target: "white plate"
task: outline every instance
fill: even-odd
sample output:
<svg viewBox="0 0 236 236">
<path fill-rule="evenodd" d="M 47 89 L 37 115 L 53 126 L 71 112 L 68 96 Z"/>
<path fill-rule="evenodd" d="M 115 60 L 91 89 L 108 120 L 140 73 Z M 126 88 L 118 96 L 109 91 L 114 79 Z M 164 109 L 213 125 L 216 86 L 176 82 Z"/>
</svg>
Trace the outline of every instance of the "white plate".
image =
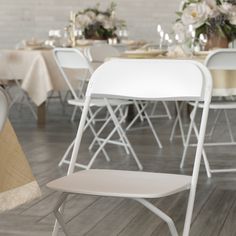
<svg viewBox="0 0 236 236">
<path fill-rule="evenodd" d="M 209 51 L 197 51 L 199 52 L 195 52 L 193 53 L 197 56 L 207 56 L 209 53 Z"/>
<path fill-rule="evenodd" d="M 133 51 L 129 50 L 131 51 L 126 51 L 124 52 L 124 56 L 136 58 L 144 58 L 155 57 L 166 54 L 167 51 L 159 50 L 131 50 Z"/>
</svg>

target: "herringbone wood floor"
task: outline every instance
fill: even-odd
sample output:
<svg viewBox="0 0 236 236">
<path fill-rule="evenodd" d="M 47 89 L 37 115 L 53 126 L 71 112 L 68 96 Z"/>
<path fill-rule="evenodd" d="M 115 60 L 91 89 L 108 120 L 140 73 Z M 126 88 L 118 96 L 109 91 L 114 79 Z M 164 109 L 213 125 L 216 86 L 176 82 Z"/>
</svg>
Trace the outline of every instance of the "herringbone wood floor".
<svg viewBox="0 0 236 236">
<path fill-rule="evenodd" d="M 57 165 L 63 153 L 75 135 L 77 125 L 69 122 L 69 116 L 71 110 L 68 106 L 64 115 L 58 103 L 51 103 L 48 108 L 48 116 L 46 128 L 37 128 L 33 119 L 24 106 L 20 112 L 17 108 L 11 111 L 10 118 L 21 143 L 31 165 L 33 172 L 39 183 L 43 194 L 41 198 L 4 214 L 0 215 L 0 236 L 12 235 L 37 236 L 50 236 L 54 221 L 52 210 L 58 196 L 57 192 L 52 191 L 45 186 L 47 182 L 65 174 L 66 166 L 60 169 Z M 106 236 L 116 235 L 123 236 L 147 236 L 151 235 L 166 236 L 170 235 L 167 226 L 162 221 L 136 202 L 117 198 L 109 198 L 79 195 L 75 196 L 71 195 L 66 205 L 65 217 L 73 235 Z M 236 174 L 222 174 L 214 175 L 212 179 L 207 179 L 203 166 L 201 170 L 195 205 L 191 231 L 191 236 L 231 236 L 236 235 Z M 191 154 L 195 151 L 191 149 L 188 153 L 188 160 L 185 169 L 180 171 L 179 166 L 182 150 L 181 139 L 176 139 L 170 144 L 169 139 L 170 130 L 174 120 L 160 119 L 153 121 L 162 141 L 164 148 L 161 150 L 157 147 L 149 129 L 138 129 L 128 132 L 128 136 L 143 164 L 146 171 L 181 173 L 190 174 L 192 165 Z M 170 197 L 153 201 L 158 206 L 173 218 L 179 231 L 182 231 L 186 207 L 187 193 L 181 193 Z M 109 164 L 100 156 L 93 167 L 100 168 L 136 170 L 136 166 L 133 160 L 125 154 L 124 150 L 115 146 L 108 146 L 107 150 L 112 160 Z M 218 147 L 206 149 L 213 167 L 223 167 L 236 166 L 236 147 Z M 86 133 L 79 159 L 84 163 L 90 154 L 87 147 L 92 135 Z M 214 139 L 227 138 L 227 133 L 224 126 L 223 118 L 219 124 L 219 128 L 214 135 Z M 235 113 L 230 112 L 230 117 L 234 126 L 233 131 L 236 131 Z M 60 235 L 64 235 L 61 231 Z"/>
</svg>

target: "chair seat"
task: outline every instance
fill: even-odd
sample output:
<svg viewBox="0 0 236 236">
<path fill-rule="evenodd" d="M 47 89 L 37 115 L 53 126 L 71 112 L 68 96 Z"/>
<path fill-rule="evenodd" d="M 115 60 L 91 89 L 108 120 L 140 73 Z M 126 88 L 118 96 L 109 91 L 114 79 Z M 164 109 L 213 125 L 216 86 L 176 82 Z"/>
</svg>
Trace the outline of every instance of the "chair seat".
<svg viewBox="0 0 236 236">
<path fill-rule="evenodd" d="M 60 178 L 51 182 L 47 184 L 48 187 L 58 191 L 70 193 L 74 193 L 94 195 L 103 196 L 124 197 L 133 198 L 157 198 L 166 196 L 182 191 L 186 190 L 190 188 L 191 180 L 191 176 L 157 173 L 146 172 L 130 171 L 108 170 L 94 170 L 90 170 L 80 171 L 71 175 Z"/>
<path fill-rule="evenodd" d="M 132 101 L 128 101 L 119 99 L 110 99 L 109 102 L 112 105 L 110 106 L 127 105 L 134 103 Z M 106 103 L 104 99 L 92 99 L 90 103 L 90 107 L 102 107 L 106 106 Z M 68 100 L 68 103 L 71 105 L 83 107 L 85 103 L 85 99 L 71 99 L 73 100 Z"/>
<path fill-rule="evenodd" d="M 226 102 L 228 101 L 212 101 L 209 107 L 211 109 L 236 109 L 236 101 L 234 102 L 230 101 Z M 199 108 L 203 108 L 203 103 L 199 103 L 198 106 Z M 196 104 L 192 102 L 188 103 L 193 106 Z"/>
</svg>

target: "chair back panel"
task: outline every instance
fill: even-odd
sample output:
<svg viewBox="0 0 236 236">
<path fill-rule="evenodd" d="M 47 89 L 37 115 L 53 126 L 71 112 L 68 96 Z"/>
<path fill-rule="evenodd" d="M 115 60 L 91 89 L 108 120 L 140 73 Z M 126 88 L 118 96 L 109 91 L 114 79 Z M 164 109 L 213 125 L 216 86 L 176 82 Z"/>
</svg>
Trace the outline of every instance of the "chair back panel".
<svg viewBox="0 0 236 236">
<path fill-rule="evenodd" d="M 213 51 L 209 54 L 205 61 L 205 65 L 210 69 L 215 70 L 236 70 L 236 49 L 221 49 Z"/>
<path fill-rule="evenodd" d="M 86 59 L 82 52 L 77 49 L 69 48 L 55 48 L 54 51 L 55 58 L 60 67 L 71 69 L 86 69 L 91 70 L 90 65 Z"/>
<path fill-rule="evenodd" d="M 107 58 L 112 57 L 118 57 L 120 54 L 120 52 L 115 48 L 107 44 L 96 44 L 92 46 L 91 46 L 88 51 L 88 56 L 91 62 L 95 61 L 96 62 L 104 62 Z"/>
<path fill-rule="evenodd" d="M 78 99 L 82 94 L 82 91 L 84 87 L 85 82 L 88 78 L 88 76 L 90 77 L 93 72 L 93 70 L 89 62 L 83 54 L 82 52 L 76 49 L 72 48 L 57 48 L 53 50 L 54 56 L 54 57 L 60 71 L 72 94 L 74 98 L 74 99 Z M 78 77 L 77 79 L 81 81 L 82 83 L 79 89 L 80 90 L 80 94 L 78 95 L 75 90 L 71 83 L 70 79 L 68 77 L 66 71 L 65 73 L 65 69 L 82 71 L 85 72 L 85 71 L 89 73 L 83 73 L 83 75 Z"/>
<path fill-rule="evenodd" d="M 0 132 L 1 132 L 3 128 L 7 118 L 8 112 L 8 103 L 6 95 L 4 91 L 2 90 L 4 89 L 0 89 Z"/>
<path fill-rule="evenodd" d="M 114 59 L 104 64 L 95 71 L 92 77 L 87 91 L 87 95 L 96 96 L 97 97 L 102 96 L 126 98 L 153 100 L 159 99 L 174 100 L 178 99 L 183 100 L 195 99 L 198 98 L 199 100 L 203 99 L 205 79 L 203 71 L 211 78 L 208 70 L 202 64 L 188 60 L 185 61 L 181 60 L 144 60 L 138 59 L 134 60 L 128 59 Z"/>
</svg>

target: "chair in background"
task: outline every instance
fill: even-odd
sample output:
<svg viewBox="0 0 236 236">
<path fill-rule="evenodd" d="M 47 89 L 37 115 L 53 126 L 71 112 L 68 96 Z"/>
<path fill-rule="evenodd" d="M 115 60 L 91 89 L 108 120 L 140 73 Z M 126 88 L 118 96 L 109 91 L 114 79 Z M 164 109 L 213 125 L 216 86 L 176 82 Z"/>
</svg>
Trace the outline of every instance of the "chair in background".
<svg viewBox="0 0 236 236">
<path fill-rule="evenodd" d="M 84 53 L 85 55 L 94 66 L 94 70 L 106 60 L 109 58 L 114 57 L 118 57 L 120 56 L 120 52 L 115 48 L 110 45 L 106 44 L 95 44 L 87 48 L 85 48 Z"/>
<path fill-rule="evenodd" d="M 0 90 L 0 132 L 1 132 L 3 128 L 7 118 L 8 114 L 8 104 L 7 95 L 6 95 L 4 90 L 1 87 Z"/>
<path fill-rule="evenodd" d="M 107 161 L 111 160 L 110 159 L 104 148 L 105 145 L 109 143 L 122 146 L 124 147 L 127 154 L 131 153 L 135 160 L 139 168 L 142 169 L 142 166 L 127 137 L 120 124 L 124 121 L 125 117 L 124 115 L 120 120 L 114 119 L 113 114 L 112 115 L 108 108 L 109 114 L 103 126 L 96 132 L 93 126 L 93 122 L 97 116 L 102 110 L 107 108 L 107 105 L 104 99 L 93 99 L 89 106 L 89 113 L 90 115 L 86 122 L 85 130 L 88 126 L 94 135 L 93 146 L 96 142 L 99 146 L 99 147 L 87 165 L 76 163 L 76 166 L 81 168 L 88 169 L 92 166 L 100 151 L 102 151 Z M 74 98 L 68 101 L 69 104 L 81 109 L 81 111 L 85 104 L 84 95 L 84 89 L 86 89 L 86 83 L 92 74 L 93 70 L 90 65 L 90 64 L 83 54 L 79 50 L 75 49 L 71 49 L 56 48 L 54 51 L 54 56 L 57 64 Z M 81 83 L 78 96 L 70 81 L 65 70 L 77 70 L 77 72 L 82 71 L 84 74 L 76 79 L 82 82 Z M 111 99 L 110 101 L 112 107 L 114 107 L 116 114 L 122 106 L 128 106 L 131 102 L 118 99 Z M 66 151 L 61 160 L 58 166 L 71 163 L 67 159 L 71 150 L 72 150 L 74 143 L 74 139 Z M 100 138 L 101 134 L 107 125 L 111 120 L 115 127 L 111 131 L 106 138 Z M 121 140 L 111 140 L 116 132 Z M 92 110 L 94 107 L 95 111 Z"/>
<path fill-rule="evenodd" d="M 69 230 L 63 220 L 62 214 L 63 204 L 69 194 L 85 194 L 101 196 L 129 198 L 137 201 L 161 218 L 167 223 L 172 235 L 177 236 L 178 234 L 174 223 L 171 218 L 146 199 L 165 197 L 183 191 L 190 190 L 183 235 L 188 236 L 190 228 L 195 196 L 205 132 L 208 114 L 208 110 L 211 98 L 212 84 L 211 74 L 206 67 L 199 63 L 193 61 L 171 60 L 139 60 L 113 60 L 104 64 L 94 73 L 88 86 L 85 104 L 78 130 L 73 151 L 71 163 L 68 172 L 68 176 L 52 181 L 47 186 L 62 193 L 56 206 L 54 212 L 57 219 L 66 235 L 69 235 Z M 73 174 L 77 156 L 79 150 L 90 102 L 94 98 L 99 98 L 103 97 L 110 109 L 109 98 L 148 100 L 182 100 L 189 101 L 193 100 L 197 103 L 204 100 L 204 105 L 198 143 L 195 158 L 192 176 L 169 174 L 114 170 L 91 170 L 81 171 Z M 53 236 L 57 236 L 58 224 L 55 224 Z M 146 83 L 143 82 L 145 78 Z"/>
<path fill-rule="evenodd" d="M 96 44 L 90 47 L 89 47 L 85 50 L 85 54 L 90 61 L 94 66 L 94 68 L 96 68 L 110 58 L 115 58 L 120 56 L 120 52 L 115 48 L 110 45 L 106 44 Z M 158 136 L 150 119 L 150 115 L 148 115 L 145 109 L 147 104 L 143 104 L 143 102 L 134 100 L 133 102 L 135 107 L 137 111 L 137 114 L 126 128 L 127 132 L 139 117 L 143 122 L 145 118 L 146 119 L 151 130 L 157 143 L 158 143 L 159 148 L 163 148 L 160 140 Z M 165 117 L 168 116 L 169 118 L 171 117 L 167 106 L 165 102 L 164 104 L 165 108 L 169 115 L 165 115 Z M 151 115 L 153 119 L 153 116 L 157 117 L 154 113 L 156 109 L 155 103 Z"/>
<path fill-rule="evenodd" d="M 216 113 L 210 133 L 211 136 L 217 127 L 217 122 L 221 113 L 223 112 L 229 134 L 230 141 L 216 142 L 205 142 L 203 146 L 229 146 L 236 145 L 236 142 L 233 134 L 229 117 L 227 111 L 232 110 L 236 110 L 236 101 L 231 99 L 230 100 L 224 99 L 227 97 L 228 93 L 232 93 L 231 88 L 225 88 L 219 89 L 213 89 L 213 95 L 221 96 L 222 100 L 216 100 L 212 101 L 209 108 L 217 112 Z M 209 54 L 205 61 L 205 66 L 211 70 L 217 72 L 215 73 L 220 73 L 220 71 L 236 71 L 236 49 L 220 49 L 214 51 Z M 198 137 L 198 130 L 195 122 L 192 120 L 189 128 L 187 136 L 185 140 L 184 150 L 180 167 L 183 168 L 185 163 L 188 146 L 196 146 L 196 144 L 190 144 L 190 137 L 193 129 L 196 136 Z M 203 154 L 204 162 L 206 170 L 208 177 L 211 177 L 213 173 L 236 172 L 236 168 L 224 169 L 211 169 L 205 150 L 203 148 Z M 200 103 L 197 107 L 201 108 L 204 106 Z M 236 81 L 236 77 L 232 79 Z M 183 122 L 179 119 L 181 124 Z M 189 103 L 192 105 L 194 103 Z"/>
<path fill-rule="evenodd" d="M 26 106 L 27 106 L 35 119 L 37 120 L 37 116 L 35 111 L 26 92 L 21 88 L 21 83 L 16 77 L 11 69 L 10 65 L 9 65 L 3 60 L 3 56 L 4 55 L 0 54 L 0 62 L 1 60 L 0 67 L 2 68 L 4 68 L 0 70 L 5 72 L 4 77 L 0 78 L 0 81 L 2 81 L 4 85 L 4 87 L 9 98 L 10 98 L 9 109 L 10 110 L 11 108 L 15 103 L 20 101 L 21 105 L 24 102 Z M 12 88 L 16 88 L 17 90 L 18 91 L 14 92 L 14 97 L 10 91 Z M 33 61 L 32 64 L 34 63 Z"/>
</svg>

